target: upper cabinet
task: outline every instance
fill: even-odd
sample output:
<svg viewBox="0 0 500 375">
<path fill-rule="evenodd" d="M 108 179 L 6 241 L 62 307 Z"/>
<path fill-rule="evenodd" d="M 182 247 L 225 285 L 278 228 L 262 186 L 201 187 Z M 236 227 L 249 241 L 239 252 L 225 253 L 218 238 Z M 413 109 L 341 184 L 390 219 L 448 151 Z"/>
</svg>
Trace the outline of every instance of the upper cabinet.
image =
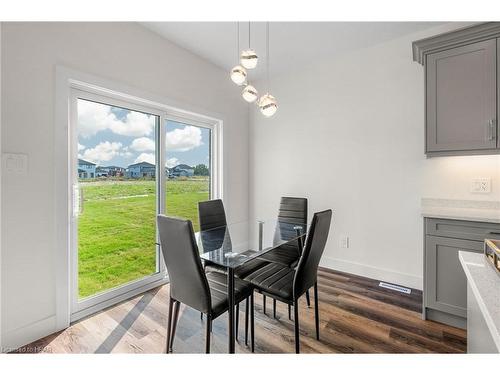
<svg viewBox="0 0 500 375">
<path fill-rule="evenodd" d="M 500 81 L 497 75 L 497 64 L 500 68 L 500 23 L 486 23 L 425 39 L 413 43 L 414 59 L 425 66 L 425 122 L 425 151 L 428 156 L 486 154 L 500 153 L 499 131 L 497 106 L 500 106 Z"/>
</svg>

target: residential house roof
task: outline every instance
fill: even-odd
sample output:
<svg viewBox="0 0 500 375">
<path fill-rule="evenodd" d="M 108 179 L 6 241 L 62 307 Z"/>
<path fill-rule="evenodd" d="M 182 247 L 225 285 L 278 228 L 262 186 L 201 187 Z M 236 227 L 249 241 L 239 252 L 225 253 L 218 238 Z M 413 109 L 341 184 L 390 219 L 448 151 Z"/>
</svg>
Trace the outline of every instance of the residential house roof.
<svg viewBox="0 0 500 375">
<path fill-rule="evenodd" d="M 143 167 L 147 167 L 152 168 L 150 167 L 155 167 L 155 165 L 147 162 L 140 162 L 138 163 L 132 164 L 128 166 L 128 168 L 133 167 L 138 167 L 136 166 Z"/>
<path fill-rule="evenodd" d="M 95 166 L 96 164 L 86 161 L 82 159 L 78 159 L 78 164 L 83 165 L 90 165 Z"/>
<path fill-rule="evenodd" d="M 194 168 L 185 164 L 180 164 L 176 166 L 175 165 L 174 169 L 194 169 Z"/>
</svg>

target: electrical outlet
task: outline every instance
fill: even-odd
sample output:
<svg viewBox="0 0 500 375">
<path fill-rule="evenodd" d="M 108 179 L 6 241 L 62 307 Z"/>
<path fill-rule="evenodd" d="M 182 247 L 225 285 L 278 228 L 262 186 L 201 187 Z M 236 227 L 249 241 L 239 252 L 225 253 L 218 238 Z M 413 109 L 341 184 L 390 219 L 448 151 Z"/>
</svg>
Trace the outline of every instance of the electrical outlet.
<svg viewBox="0 0 500 375">
<path fill-rule="evenodd" d="M 349 248 L 349 237 L 347 236 L 342 236 L 340 239 L 340 244 L 341 248 Z"/>
<path fill-rule="evenodd" d="M 491 179 L 489 178 L 475 178 L 472 180 L 471 187 L 471 193 L 477 193 L 486 194 L 491 193 Z"/>
</svg>

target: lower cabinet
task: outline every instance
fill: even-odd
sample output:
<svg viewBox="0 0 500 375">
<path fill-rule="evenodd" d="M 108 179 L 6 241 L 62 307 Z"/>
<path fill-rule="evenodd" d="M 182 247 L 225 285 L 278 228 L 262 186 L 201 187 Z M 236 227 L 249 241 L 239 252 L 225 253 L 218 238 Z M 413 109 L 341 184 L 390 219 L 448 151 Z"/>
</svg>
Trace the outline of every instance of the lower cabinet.
<svg viewBox="0 0 500 375">
<path fill-rule="evenodd" d="M 490 237 L 498 236 L 495 231 L 500 230 L 500 225 L 496 224 L 437 219 L 427 218 L 425 223 L 426 229 L 424 255 L 424 284 L 423 317 L 461 328 L 466 328 L 467 320 L 467 284 L 466 277 L 460 264 L 458 256 L 458 251 L 482 252 L 484 239 Z M 468 231 L 460 231 L 464 226 L 476 228 L 470 239 L 464 239 L 464 234 Z M 447 228 L 447 231 L 435 231 L 436 227 Z M 446 237 L 450 234 L 461 238 Z M 451 230 L 456 227 L 456 231 Z"/>
</svg>

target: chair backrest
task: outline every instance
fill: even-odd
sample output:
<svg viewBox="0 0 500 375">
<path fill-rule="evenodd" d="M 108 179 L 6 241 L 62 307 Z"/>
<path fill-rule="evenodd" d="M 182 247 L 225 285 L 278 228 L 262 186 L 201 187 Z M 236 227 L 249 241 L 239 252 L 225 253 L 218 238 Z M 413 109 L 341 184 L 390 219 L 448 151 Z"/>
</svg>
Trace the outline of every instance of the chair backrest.
<svg viewBox="0 0 500 375">
<path fill-rule="evenodd" d="M 226 217 L 224 207 L 222 200 L 218 199 L 216 200 L 204 201 L 198 203 L 199 218 L 200 230 L 202 231 L 207 230 L 226 225 Z"/>
<path fill-rule="evenodd" d="M 307 219 L 308 203 L 307 198 L 285 197 L 281 197 L 280 205 L 278 214 L 278 218 L 281 222 L 285 222 L 295 224 L 307 224 Z"/>
<path fill-rule="evenodd" d="M 296 232 L 290 224 L 303 225 L 307 224 L 308 203 L 307 198 L 287 197 L 281 197 L 278 215 L 278 224 L 279 228 L 275 231 L 274 243 L 276 243 L 280 240 L 287 240 L 296 237 Z M 297 241 L 292 242 L 281 246 L 283 248 L 290 248 L 291 251 L 295 251 L 300 250 Z"/>
<path fill-rule="evenodd" d="M 332 211 L 331 209 L 320 212 L 314 214 L 303 251 L 297 267 L 294 279 L 294 294 L 298 296 L 302 295 L 305 291 L 313 286 L 317 278 L 317 269 L 326 244 L 329 232 L 332 215 Z"/>
<path fill-rule="evenodd" d="M 162 252 L 169 276 L 170 284 L 170 296 L 176 300 L 202 312 L 209 312 L 211 305 L 211 298 L 209 286 L 206 276 L 201 263 L 192 225 L 191 220 L 183 220 L 169 217 L 162 215 L 157 215 L 157 222 L 160 238 Z"/>
</svg>

